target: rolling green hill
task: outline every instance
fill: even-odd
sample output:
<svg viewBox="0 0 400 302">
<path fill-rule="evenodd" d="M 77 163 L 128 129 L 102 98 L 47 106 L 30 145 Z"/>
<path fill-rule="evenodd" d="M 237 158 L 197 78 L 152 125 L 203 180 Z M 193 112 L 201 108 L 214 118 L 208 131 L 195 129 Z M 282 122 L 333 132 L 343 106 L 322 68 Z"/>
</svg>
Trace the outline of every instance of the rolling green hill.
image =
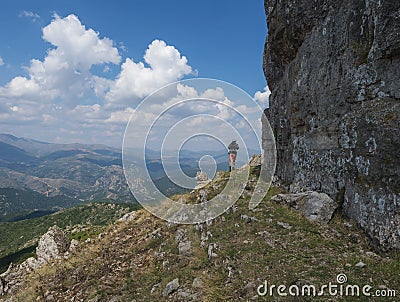
<svg viewBox="0 0 400 302">
<path fill-rule="evenodd" d="M 50 226 L 56 225 L 65 230 L 71 235 L 78 239 L 83 239 L 88 236 L 87 232 L 101 231 L 102 227 L 111 223 L 125 214 L 139 208 L 138 204 L 128 203 L 123 204 L 105 203 L 91 203 L 79 206 L 57 212 L 53 214 L 31 219 L 27 219 L 13 222 L 0 222 L 0 273 L 6 270 L 10 262 L 19 262 L 32 254 L 40 236 L 44 234 Z"/>
<path fill-rule="evenodd" d="M 3 222 L 15 220 L 15 218 L 27 215 L 34 210 L 47 210 L 54 211 L 75 206 L 82 203 L 82 201 L 69 197 L 59 196 L 45 197 L 41 194 L 32 190 L 20 190 L 12 188 L 0 188 L 0 222 Z"/>
</svg>

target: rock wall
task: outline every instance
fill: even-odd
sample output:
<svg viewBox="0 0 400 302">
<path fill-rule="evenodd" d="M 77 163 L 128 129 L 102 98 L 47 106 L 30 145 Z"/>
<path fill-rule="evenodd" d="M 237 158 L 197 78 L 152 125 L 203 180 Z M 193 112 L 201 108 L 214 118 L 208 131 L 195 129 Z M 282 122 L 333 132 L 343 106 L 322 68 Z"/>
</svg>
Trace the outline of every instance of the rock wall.
<svg viewBox="0 0 400 302">
<path fill-rule="evenodd" d="M 270 108 L 267 113 L 276 138 L 277 150 L 277 175 L 295 191 L 298 187 L 323 192 L 342 203 L 343 213 L 357 222 L 382 249 L 400 249 L 400 45 L 400 2 L 389 0 L 347 0 L 343 1 L 325 0 L 265 0 L 268 29 L 268 35 L 265 47 L 263 68 L 271 91 Z"/>
</svg>

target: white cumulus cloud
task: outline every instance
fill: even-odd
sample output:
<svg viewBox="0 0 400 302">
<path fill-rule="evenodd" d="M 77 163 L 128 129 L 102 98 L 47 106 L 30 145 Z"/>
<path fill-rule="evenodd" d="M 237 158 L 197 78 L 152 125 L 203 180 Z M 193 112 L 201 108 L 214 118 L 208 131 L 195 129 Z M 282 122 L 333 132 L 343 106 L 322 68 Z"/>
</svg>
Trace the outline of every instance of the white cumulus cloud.
<svg viewBox="0 0 400 302">
<path fill-rule="evenodd" d="M 265 106 L 269 107 L 269 97 L 271 93 L 271 92 L 268 86 L 266 86 L 263 92 L 259 91 L 258 91 L 255 93 L 253 99 L 261 103 L 261 105 L 265 105 Z"/>
<path fill-rule="evenodd" d="M 43 39 L 56 46 L 57 55 L 61 56 L 65 56 L 66 61 L 73 63 L 75 67 L 86 69 L 95 64 L 107 63 L 110 62 L 115 64 L 119 63 L 121 58 L 119 55 L 117 48 L 113 47 L 113 41 L 106 37 L 102 39 L 99 38 L 99 34 L 92 29 L 87 29 L 81 23 L 77 16 L 72 15 L 62 18 L 56 15 L 54 20 L 47 26 L 43 30 Z"/>
<path fill-rule="evenodd" d="M 155 90 L 171 82 L 179 80 L 184 76 L 192 73 L 192 68 L 188 65 L 188 61 L 186 57 L 181 55 L 179 51 L 173 46 L 167 45 L 166 42 L 159 40 L 154 40 L 148 47 L 144 56 L 145 63 L 141 62 L 136 63 L 131 59 L 127 58 L 121 67 L 121 71 L 114 83 L 112 84 L 109 92 L 107 93 L 106 98 L 110 103 L 114 103 L 124 101 L 129 101 L 133 99 L 143 98 L 151 93 Z M 144 65 L 147 63 L 148 67 Z"/>
<path fill-rule="evenodd" d="M 140 100 L 157 89 L 171 82 L 182 79 L 186 75 L 195 74 L 186 57 L 175 47 L 161 40 L 155 40 L 148 46 L 142 61 L 135 62 L 132 58 L 126 58 L 121 64 L 121 55 L 115 42 L 82 24 L 78 17 L 72 14 L 65 17 L 55 16 L 48 25 L 42 28 L 42 39 L 52 45 L 41 59 L 37 58 L 31 60 L 29 65 L 25 68 L 27 75 L 20 75 L 10 79 L 8 83 L 0 87 L 0 126 L 3 131 L 50 141 L 61 141 L 98 142 L 103 136 L 107 136 L 110 142 L 120 141 L 126 124 Z M 205 94 L 224 100 L 224 93 L 220 90 L 209 91 Z M 153 120 L 156 116 L 150 110 L 139 117 L 144 120 Z M 117 76 L 113 76 L 113 72 L 109 72 L 113 64 L 122 69 Z M 20 16 L 35 18 L 34 13 L 25 12 Z M 215 114 L 227 114 L 219 110 L 215 105 L 213 109 Z M 0 57 L 0 65 L 5 64 Z M 98 64 L 100 68 L 91 68 Z M 95 75 L 94 70 L 101 70 Z M 123 50 L 123 44 L 118 46 Z M 200 95 L 194 90 L 194 95 Z M 205 107 L 203 111 L 210 109 Z M 17 133 L 12 129 L 18 129 Z"/>
<path fill-rule="evenodd" d="M 0 58 L 0 66 L 4 65 L 4 62 L 1 56 Z"/>
<path fill-rule="evenodd" d="M 16 77 L 0 89 L 0 96 L 17 97 L 48 99 L 53 99 L 57 97 L 73 100 L 85 96 L 86 93 L 93 93 L 96 89 L 96 83 L 101 82 L 95 79 L 90 72 L 90 67 L 96 64 L 109 63 L 119 64 L 121 58 L 118 52 L 117 48 L 113 47 L 113 41 L 107 38 L 100 38 L 98 33 L 91 29 L 86 29 L 75 15 L 70 15 L 64 18 L 62 18 L 56 15 L 51 23 L 43 28 L 43 39 L 52 44 L 55 48 L 49 49 L 46 56 L 43 61 L 32 59 L 30 65 L 27 69 L 29 73 L 29 77 Z"/>
<path fill-rule="evenodd" d="M 115 111 L 111 113 L 110 117 L 106 120 L 104 121 L 107 123 L 111 123 L 122 124 L 120 123 L 126 124 L 129 120 L 131 116 L 135 111 L 136 110 L 130 107 L 129 107 L 124 110 Z"/>
</svg>

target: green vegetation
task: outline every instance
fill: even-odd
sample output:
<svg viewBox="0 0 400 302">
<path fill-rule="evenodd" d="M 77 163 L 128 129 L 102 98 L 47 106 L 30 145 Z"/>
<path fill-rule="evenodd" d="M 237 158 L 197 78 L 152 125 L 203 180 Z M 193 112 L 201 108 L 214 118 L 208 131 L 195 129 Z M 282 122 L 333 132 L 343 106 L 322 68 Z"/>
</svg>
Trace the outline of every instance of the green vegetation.
<svg viewBox="0 0 400 302">
<path fill-rule="evenodd" d="M 50 226 L 57 225 L 62 229 L 70 228 L 70 238 L 84 240 L 99 233 L 103 227 L 113 222 L 128 212 L 139 209 L 139 205 L 128 203 L 124 204 L 102 203 L 99 202 L 83 205 L 57 212 L 53 214 L 36 218 L 11 222 L 0 222 L 0 272 L 5 271 L 11 261 L 15 263 L 19 263 L 31 255 L 35 247 L 40 236 L 46 232 Z"/>
<path fill-rule="evenodd" d="M 23 190 L 11 188 L 0 188 L 0 222 L 12 221 L 18 219 L 19 217 L 27 215 L 33 212 L 32 209 L 51 210 L 58 210 L 62 208 L 68 208 L 82 204 L 82 201 L 72 198 L 64 196 L 45 197 L 45 196 L 32 190 Z"/>
</svg>

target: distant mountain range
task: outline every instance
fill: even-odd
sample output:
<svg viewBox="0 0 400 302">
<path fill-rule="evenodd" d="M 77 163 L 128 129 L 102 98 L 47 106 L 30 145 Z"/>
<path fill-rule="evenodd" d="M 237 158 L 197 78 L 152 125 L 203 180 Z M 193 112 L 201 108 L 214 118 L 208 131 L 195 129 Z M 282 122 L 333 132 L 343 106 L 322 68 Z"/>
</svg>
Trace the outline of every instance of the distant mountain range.
<svg viewBox="0 0 400 302">
<path fill-rule="evenodd" d="M 33 211 L 53 211 L 92 201 L 135 202 L 134 198 L 130 192 L 123 171 L 121 150 L 103 145 L 75 144 L 59 144 L 43 142 L 26 138 L 21 138 L 8 134 L 0 134 L 0 221 L 8 221 L 18 217 L 26 215 Z M 146 150 L 146 162 L 148 170 L 157 187 L 168 196 L 188 191 L 176 185 L 167 177 L 163 167 L 176 165 L 176 161 L 171 151 L 164 154 L 163 163 L 159 152 L 152 150 Z M 212 155 L 217 163 L 217 170 L 228 170 L 226 150 L 206 152 L 199 151 L 181 150 L 179 157 L 180 168 L 188 175 L 194 177 L 199 170 L 198 162 L 204 154 Z"/>
<path fill-rule="evenodd" d="M 122 169 L 121 154 L 120 150 L 102 145 L 64 144 L 52 144 L 24 138 L 20 138 L 7 134 L 0 134 L 0 220 L 8 219 L 27 211 L 38 210 L 59 209 L 76 205 L 87 201 L 100 200 L 111 200 L 121 202 L 134 201 L 128 189 Z"/>
</svg>

